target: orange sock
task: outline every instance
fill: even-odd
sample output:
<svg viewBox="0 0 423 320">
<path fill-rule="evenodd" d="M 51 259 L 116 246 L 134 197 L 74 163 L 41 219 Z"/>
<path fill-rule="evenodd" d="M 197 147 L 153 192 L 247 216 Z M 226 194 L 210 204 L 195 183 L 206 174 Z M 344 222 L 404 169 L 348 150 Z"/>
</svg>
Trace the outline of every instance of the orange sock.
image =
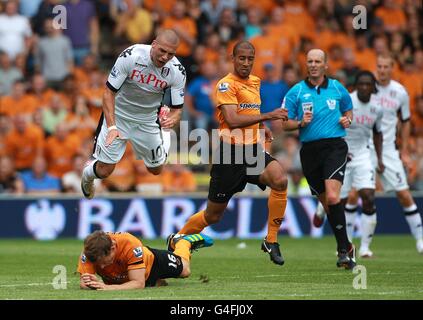
<svg viewBox="0 0 423 320">
<path fill-rule="evenodd" d="M 188 220 L 184 226 L 178 233 L 179 234 L 195 234 L 201 232 L 204 228 L 208 226 L 208 224 L 206 220 L 204 215 L 206 211 L 203 210 L 191 216 Z"/>
<path fill-rule="evenodd" d="M 274 243 L 272 242 L 277 242 L 277 238 L 278 232 L 282 222 L 285 212 L 287 201 L 287 190 L 281 191 L 277 191 L 272 189 L 269 196 L 268 201 L 268 208 L 269 212 L 268 217 L 268 225 L 267 242 Z"/>
<path fill-rule="evenodd" d="M 191 255 L 190 251 L 191 247 L 191 243 L 188 241 L 184 239 L 180 239 L 176 244 L 174 254 L 180 256 L 180 257 L 186 259 L 184 260 L 190 261 Z"/>
</svg>

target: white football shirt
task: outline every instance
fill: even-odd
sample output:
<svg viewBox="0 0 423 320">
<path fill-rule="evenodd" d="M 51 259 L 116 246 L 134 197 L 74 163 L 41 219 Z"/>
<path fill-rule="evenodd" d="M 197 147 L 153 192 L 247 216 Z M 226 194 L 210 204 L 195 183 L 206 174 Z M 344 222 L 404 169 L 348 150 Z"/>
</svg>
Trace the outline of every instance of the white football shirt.
<svg viewBox="0 0 423 320">
<path fill-rule="evenodd" d="M 378 104 L 382 107 L 383 113 L 382 123 L 383 141 L 383 148 L 395 148 L 395 143 L 397 131 L 398 113 L 402 121 L 406 121 L 410 119 L 409 97 L 405 88 L 399 83 L 397 81 L 391 80 L 387 86 L 377 85 L 378 92 L 375 97 Z"/>
<path fill-rule="evenodd" d="M 171 102 L 173 106 L 183 105 L 184 101 L 184 91 L 186 80 L 186 73 L 184 68 L 177 58 L 173 57 L 166 65 L 160 68 L 155 66 L 150 58 L 151 45 L 135 44 L 122 52 L 116 61 L 109 75 L 107 83 L 108 87 L 113 91 L 117 92 L 115 99 L 115 115 L 127 120 L 140 123 L 158 120 L 157 119 L 159 107 L 160 107 L 166 90 L 170 90 Z"/>
<path fill-rule="evenodd" d="M 350 94 L 353 106 L 353 120 L 350 127 L 346 130 L 347 134 L 345 138 L 348 145 L 349 151 L 353 159 L 368 157 L 370 157 L 369 142 L 373 145 L 372 139 L 374 126 L 378 132 L 381 132 L 382 128 L 383 111 L 381 106 L 377 102 L 375 95 L 373 93 L 369 102 L 365 103 L 359 100 L 356 90 Z"/>
</svg>

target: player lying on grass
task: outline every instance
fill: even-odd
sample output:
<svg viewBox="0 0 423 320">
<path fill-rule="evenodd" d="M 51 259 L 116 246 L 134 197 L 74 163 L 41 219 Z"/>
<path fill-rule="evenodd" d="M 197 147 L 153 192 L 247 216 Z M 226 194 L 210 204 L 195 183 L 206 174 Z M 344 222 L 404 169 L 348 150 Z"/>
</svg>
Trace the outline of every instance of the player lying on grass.
<svg viewBox="0 0 423 320">
<path fill-rule="evenodd" d="M 191 274 L 190 267 L 191 251 L 213 245 L 213 240 L 202 234 L 189 235 L 178 238 L 174 240 L 175 252 L 164 250 L 153 249 L 143 245 L 139 239 L 128 233 L 111 233 L 100 231 L 95 231 L 84 240 L 84 248 L 79 260 L 77 272 L 80 273 L 80 288 L 98 290 L 116 290 L 139 289 L 163 284 L 165 278 L 186 278 Z M 97 278 L 96 274 L 101 277 L 103 282 Z"/>
</svg>

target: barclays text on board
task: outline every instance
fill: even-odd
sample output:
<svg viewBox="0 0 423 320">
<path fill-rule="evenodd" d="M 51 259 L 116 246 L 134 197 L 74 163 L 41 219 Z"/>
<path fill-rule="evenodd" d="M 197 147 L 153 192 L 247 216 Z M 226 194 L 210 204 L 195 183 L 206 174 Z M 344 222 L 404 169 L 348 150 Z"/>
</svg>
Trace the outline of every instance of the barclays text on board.
<svg viewBox="0 0 423 320">
<path fill-rule="evenodd" d="M 82 239 L 94 230 L 101 229 L 108 231 L 130 232 L 146 239 L 163 238 L 181 228 L 189 217 L 199 210 L 205 208 L 207 199 L 179 197 L 149 199 L 137 198 L 113 199 L 100 198 L 91 200 L 56 198 L 52 199 L 0 200 L 0 238 L 32 237 L 36 239 L 45 240 L 67 237 L 75 237 Z M 232 237 L 245 238 L 262 238 L 266 235 L 267 221 L 267 198 L 238 197 L 231 200 L 226 213 L 222 221 L 211 227 L 206 228 L 205 232 L 217 239 L 224 239 Z M 320 237 L 331 232 L 327 224 L 322 228 L 316 229 L 311 223 L 317 201 L 312 197 L 289 198 L 285 218 L 279 233 L 295 237 L 309 236 Z M 376 202 L 378 210 L 378 220 L 377 233 L 409 233 L 408 227 L 403 216 L 401 208 L 396 199 L 397 198 L 378 198 Z M 423 207 L 423 196 L 416 198 L 418 207 Z M 359 236 L 359 224 L 357 220 L 356 227 L 356 232 Z"/>
</svg>

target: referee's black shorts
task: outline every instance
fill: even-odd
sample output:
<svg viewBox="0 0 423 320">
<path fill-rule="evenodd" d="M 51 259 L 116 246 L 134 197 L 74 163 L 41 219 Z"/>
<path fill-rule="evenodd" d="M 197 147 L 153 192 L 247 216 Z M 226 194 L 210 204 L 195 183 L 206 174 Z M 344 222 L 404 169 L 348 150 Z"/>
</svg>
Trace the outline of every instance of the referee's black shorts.
<svg viewBox="0 0 423 320">
<path fill-rule="evenodd" d="M 259 182 L 259 177 L 262 172 L 258 172 L 262 168 L 264 169 L 271 161 L 275 160 L 271 155 L 264 151 L 261 145 L 257 144 L 245 146 L 243 145 L 230 145 L 220 141 L 217 157 L 219 160 L 217 164 L 215 159 L 210 172 L 211 179 L 210 179 L 208 199 L 213 202 L 222 203 L 228 202 L 235 193 L 240 192 L 244 189 L 247 183 L 255 184 L 263 190 L 267 189 L 265 185 Z M 229 155 L 228 149 L 230 152 L 230 163 L 226 163 L 224 157 Z M 248 155 L 252 155 L 253 159 L 249 159 Z M 242 159 L 236 156 L 242 154 Z M 247 152 L 245 148 L 250 148 Z M 251 174 L 249 169 L 253 169 Z"/>
<path fill-rule="evenodd" d="M 304 175 L 306 178 L 311 190 L 312 194 L 317 195 L 325 192 L 325 180 L 334 179 L 343 183 L 348 151 L 348 146 L 343 138 L 329 138 L 303 143 L 300 153 L 301 162 Z"/>
</svg>

